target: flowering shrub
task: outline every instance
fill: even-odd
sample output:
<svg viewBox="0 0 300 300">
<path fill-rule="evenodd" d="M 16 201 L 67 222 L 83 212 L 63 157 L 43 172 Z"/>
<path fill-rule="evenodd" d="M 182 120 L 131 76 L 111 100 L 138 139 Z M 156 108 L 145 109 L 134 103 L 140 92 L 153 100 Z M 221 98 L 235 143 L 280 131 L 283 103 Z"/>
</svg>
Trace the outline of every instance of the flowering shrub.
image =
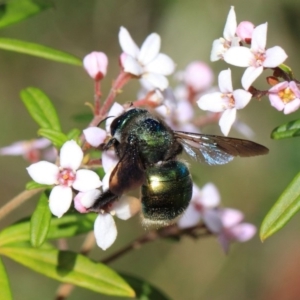
<svg viewBox="0 0 300 300">
<path fill-rule="evenodd" d="M 22 101 L 35 122 L 39 125 L 38 135 L 42 138 L 25 141 L 19 141 L 0 149 L 0 155 L 22 155 L 30 164 L 27 169 L 32 180 L 26 186 L 26 190 L 0 209 L 0 218 L 34 195 L 40 192 L 40 199 L 30 221 L 26 220 L 9 226 L 0 232 L 0 253 L 36 271 L 65 283 L 86 287 L 100 293 L 119 296 L 133 297 L 134 291 L 121 276 L 104 264 L 141 245 L 159 238 L 190 236 L 196 238 L 211 236 L 217 239 L 225 253 L 229 252 L 230 242 L 246 242 L 256 234 L 256 226 L 243 222 L 244 216 L 239 210 L 226 208 L 221 204 L 219 191 L 213 183 L 208 183 L 200 189 L 194 181 L 191 201 L 186 210 L 171 224 L 162 228 L 151 229 L 141 238 L 112 255 L 102 263 L 95 263 L 86 256 L 95 244 L 103 250 L 108 249 L 117 239 L 117 229 L 114 216 L 124 221 L 141 212 L 141 198 L 126 194 L 118 195 L 117 199 L 105 205 L 96 213 L 91 210 L 92 205 L 110 188 L 110 180 L 122 158 L 109 143 L 113 135 L 111 126 L 115 118 L 135 107 L 144 107 L 154 112 L 173 130 L 200 133 L 201 128 L 211 123 L 218 123 L 223 134 L 227 136 L 234 125 L 243 132 L 252 130 L 237 119 L 237 110 L 244 109 L 251 100 L 268 96 L 272 107 L 287 114 L 294 112 L 300 107 L 300 96 L 299 83 L 288 66 L 283 64 L 288 56 L 279 45 L 266 49 L 267 23 L 256 26 L 247 20 L 237 24 L 234 7 L 230 7 L 222 37 L 213 41 L 210 58 L 213 62 L 222 60 L 231 65 L 246 68 L 241 80 L 242 88 L 233 89 L 231 69 L 222 70 L 218 77 L 218 88 L 212 86 L 214 75 L 209 65 L 201 61 L 192 61 L 184 70 L 175 72 L 175 63 L 168 55 L 160 53 L 161 39 L 157 33 L 151 33 L 139 48 L 125 27 L 121 27 L 118 36 L 121 50 L 119 61 L 120 69 L 107 96 L 100 85 L 107 75 L 108 59 L 105 53 L 94 51 L 84 57 L 82 61 L 72 55 L 39 45 L 17 42 L 31 54 L 82 66 L 94 82 L 94 104 L 89 104 L 92 109 L 91 120 L 86 128 L 63 131 L 55 109 L 50 99 L 38 88 L 27 88 L 21 91 Z M 260 236 L 263 240 L 282 228 L 298 210 L 299 185 L 300 177 L 299 173 L 270 211 L 261 227 Z M 83 233 L 87 234 L 87 239 L 93 239 L 92 246 L 82 254 L 50 247 L 47 240 L 68 238 Z M 129 82 L 138 79 L 141 85 L 136 98 L 129 103 L 120 104 L 115 100 Z M 300 121 L 295 121 L 275 128 L 271 136 L 276 139 L 296 136 L 300 126 Z M 59 266 L 58 257 L 76 261 L 68 276 L 63 276 L 56 270 Z M 265 79 L 271 87 L 261 91 L 252 85 L 264 73 L 266 69 L 272 70 L 273 74 Z M 11 295 L 5 269 L 0 266 L 2 288 L 11 300 Z M 167 77 L 173 74 L 177 85 L 171 88 Z M 12 240 L 11 235 L 19 230 L 24 233 Z M 212 113 L 198 117 L 201 110 Z M 40 268 L 39 263 L 44 263 L 44 268 Z M 104 128 L 99 128 L 105 122 Z M 130 277 L 123 277 L 130 281 Z"/>
</svg>

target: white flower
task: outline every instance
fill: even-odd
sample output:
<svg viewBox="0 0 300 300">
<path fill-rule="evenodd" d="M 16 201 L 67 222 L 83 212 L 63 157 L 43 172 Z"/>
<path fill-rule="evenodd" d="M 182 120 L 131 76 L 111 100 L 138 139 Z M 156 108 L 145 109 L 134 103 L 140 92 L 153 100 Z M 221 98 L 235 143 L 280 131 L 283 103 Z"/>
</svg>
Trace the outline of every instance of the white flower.
<svg viewBox="0 0 300 300">
<path fill-rule="evenodd" d="M 107 71 L 108 59 L 105 53 L 101 52 L 96 52 L 94 51 L 84 57 L 83 61 L 83 65 L 86 71 L 89 75 L 92 78 L 97 81 L 98 81 L 102 80 L 104 76 L 105 76 Z"/>
<path fill-rule="evenodd" d="M 42 184 L 55 185 L 50 194 L 49 201 L 50 210 L 55 216 L 60 217 L 69 209 L 72 201 L 72 188 L 73 188 L 81 192 L 85 192 L 100 187 L 102 184 L 97 174 L 92 171 L 83 169 L 78 170 L 83 158 L 83 153 L 81 149 L 75 141 L 71 140 L 66 142 L 62 147 L 60 151 L 60 167 L 52 163 L 41 161 L 33 164 L 28 167 L 27 170 L 32 179 L 38 183 Z"/>
<path fill-rule="evenodd" d="M 281 47 L 277 46 L 270 48 L 266 50 L 267 23 L 258 26 L 254 29 L 252 34 L 251 49 L 244 47 L 233 47 L 229 49 L 224 55 L 224 60 L 228 63 L 236 66 L 243 67 L 247 67 L 243 75 L 242 80 L 242 86 L 247 90 L 259 75 L 263 72 L 263 68 L 274 68 L 278 66 L 284 62 L 287 57 L 287 55 Z"/>
<path fill-rule="evenodd" d="M 123 52 L 120 58 L 121 64 L 125 72 L 126 72 L 141 78 L 142 84 L 150 89 L 157 88 L 164 91 L 168 86 L 168 81 L 165 76 L 172 74 L 175 68 L 175 64 L 171 58 L 165 54 L 159 53 L 160 49 L 161 40 L 159 35 L 155 33 L 150 34 L 143 43 L 140 49 L 133 40 L 126 28 L 122 27 L 121 26 L 119 34 L 119 42 Z"/>
<path fill-rule="evenodd" d="M 220 203 L 220 196 L 218 191 L 215 185 L 211 183 L 207 183 L 201 190 L 195 185 L 193 185 L 193 192 L 191 201 L 187 209 L 177 223 L 180 228 L 186 228 L 194 226 L 198 224 L 201 219 L 210 231 L 214 232 L 219 232 L 222 226 L 222 224 L 216 209 Z"/>
<path fill-rule="evenodd" d="M 239 46 L 239 43 L 240 39 L 236 35 L 237 24 L 235 12 L 233 7 L 232 5 L 228 15 L 223 33 L 224 38 L 221 38 L 214 40 L 210 58 L 211 61 L 216 61 L 220 59 L 223 59 L 224 55 L 228 50 L 229 48 Z"/>
<path fill-rule="evenodd" d="M 219 123 L 222 133 L 227 136 L 236 118 L 236 113 L 237 109 L 242 109 L 248 104 L 252 97 L 252 94 L 246 91 L 241 89 L 233 90 L 231 78 L 231 69 L 220 71 L 218 80 L 220 92 L 216 92 L 204 95 L 197 101 L 198 106 L 203 110 L 206 110 L 214 112 L 223 112 L 223 113 L 219 121 Z"/>
</svg>

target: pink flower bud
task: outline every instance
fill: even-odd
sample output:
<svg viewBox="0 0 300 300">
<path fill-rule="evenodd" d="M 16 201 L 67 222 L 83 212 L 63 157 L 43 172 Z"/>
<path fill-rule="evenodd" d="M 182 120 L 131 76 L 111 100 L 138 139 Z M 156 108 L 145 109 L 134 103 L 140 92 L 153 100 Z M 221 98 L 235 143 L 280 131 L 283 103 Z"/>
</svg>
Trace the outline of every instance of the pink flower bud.
<svg viewBox="0 0 300 300">
<path fill-rule="evenodd" d="M 250 44 L 251 43 L 252 35 L 254 28 L 254 24 L 248 21 L 244 21 L 240 23 L 237 28 L 236 31 L 237 36 L 243 41 L 244 41 L 248 44 Z"/>
<path fill-rule="evenodd" d="M 96 81 L 99 81 L 103 79 L 107 72 L 108 59 L 106 55 L 102 52 L 96 52 L 94 51 L 84 57 L 83 62 L 84 67 L 87 72 L 91 78 L 92 78 Z"/>
<path fill-rule="evenodd" d="M 214 78 L 213 73 L 211 69 L 208 65 L 204 63 L 199 61 L 195 61 L 195 62 L 190 63 L 186 68 L 183 75 L 184 78 L 184 82 L 196 92 L 198 92 L 206 89 L 210 87 L 212 83 Z"/>
</svg>

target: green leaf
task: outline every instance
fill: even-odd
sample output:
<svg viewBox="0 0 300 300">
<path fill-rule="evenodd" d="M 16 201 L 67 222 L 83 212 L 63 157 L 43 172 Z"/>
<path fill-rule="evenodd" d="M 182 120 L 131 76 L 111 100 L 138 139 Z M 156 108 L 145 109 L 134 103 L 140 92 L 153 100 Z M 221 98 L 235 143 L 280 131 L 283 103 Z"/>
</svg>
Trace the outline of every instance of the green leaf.
<svg viewBox="0 0 300 300">
<path fill-rule="evenodd" d="M 2 28 L 21 21 L 26 19 L 50 7 L 50 5 L 46 3 L 37 3 L 36 1 L 30 0 L 9 0 L 5 3 L 0 4 L 0 28 Z"/>
<path fill-rule="evenodd" d="M 53 217 L 50 224 L 49 231 L 47 236 L 47 240 L 62 238 L 72 237 L 81 234 L 86 233 L 93 230 L 94 222 L 96 218 L 97 214 L 83 214 L 75 213 L 73 214 L 67 214 L 60 218 Z M 30 241 L 30 219 L 25 220 L 17 223 L 3 229 L 0 233 L 0 247 L 17 243 Z"/>
<path fill-rule="evenodd" d="M 1 299 L 9 300 L 13 300 L 12 295 L 10 288 L 8 277 L 3 263 L 1 257 L 0 259 L 0 283 Z"/>
<path fill-rule="evenodd" d="M 291 218 L 297 213 L 300 208 L 300 172 L 296 176 L 288 186 L 266 216 L 263 221 L 260 230 L 260 237 L 262 241 L 263 241 L 272 235 L 286 225 Z"/>
<path fill-rule="evenodd" d="M 48 197 L 46 193 L 44 192 L 40 197 L 38 204 L 31 218 L 30 225 L 30 235 L 31 243 L 33 247 L 40 247 L 44 242 L 46 240 L 49 229 L 52 216 L 52 215 L 49 208 Z"/>
<path fill-rule="evenodd" d="M 289 138 L 293 137 L 300 136 L 300 120 L 295 120 L 281 125 L 277 127 L 273 130 L 271 134 L 271 138 L 278 140 L 280 139 Z"/>
<path fill-rule="evenodd" d="M 67 135 L 67 138 L 70 140 L 77 140 L 81 134 L 82 132 L 82 131 L 76 128 L 72 129 Z"/>
<path fill-rule="evenodd" d="M 48 97 L 42 91 L 38 89 L 33 87 L 28 87 L 30 88 L 23 89 L 20 94 L 23 102 L 33 119 L 39 124 L 41 128 L 50 129 L 61 131 L 60 123 L 55 109 L 52 103 Z"/>
<path fill-rule="evenodd" d="M 68 141 L 68 137 L 63 133 L 59 131 L 51 129 L 46 128 L 44 129 L 39 129 L 38 131 L 38 135 L 41 136 L 42 136 L 50 140 L 53 145 L 58 148 L 61 148 L 63 144 L 67 141 Z"/>
<path fill-rule="evenodd" d="M 67 251 L 59 251 L 55 249 L 41 249 L 27 248 L 12 247 L 8 248 L 1 248 L 0 252 L 4 255 L 21 264 L 39 273 L 62 282 L 71 284 L 92 290 L 99 293 L 118 296 L 134 297 L 134 292 L 130 287 L 118 274 L 108 267 L 100 263 L 97 263 L 82 255 Z"/>
<path fill-rule="evenodd" d="M 70 64 L 78 66 L 82 66 L 82 60 L 68 53 L 38 44 L 13 39 L 5 38 L 0 38 L 0 49 L 26 54 L 58 62 Z"/>
<path fill-rule="evenodd" d="M 38 183 L 34 181 L 31 181 L 27 183 L 25 187 L 26 190 L 31 190 L 41 188 L 49 188 L 49 185 L 41 184 Z"/>
<path fill-rule="evenodd" d="M 143 300 L 170 300 L 170 298 L 168 297 L 161 291 L 148 282 L 144 280 L 131 275 L 126 274 L 122 273 L 119 273 L 134 290 L 136 295 L 136 299 Z"/>
</svg>

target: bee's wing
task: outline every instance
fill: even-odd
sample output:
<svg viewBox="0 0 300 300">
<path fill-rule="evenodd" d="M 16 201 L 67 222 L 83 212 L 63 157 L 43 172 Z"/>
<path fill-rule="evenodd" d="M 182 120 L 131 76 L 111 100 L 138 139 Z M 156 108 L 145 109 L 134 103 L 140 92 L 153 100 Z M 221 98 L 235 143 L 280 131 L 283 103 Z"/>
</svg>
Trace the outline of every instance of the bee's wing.
<svg viewBox="0 0 300 300">
<path fill-rule="evenodd" d="M 177 139 L 182 145 L 185 151 L 191 156 L 198 161 L 206 163 L 210 165 L 216 165 L 225 164 L 229 162 L 236 156 L 247 157 L 266 154 L 270 151 L 267 148 L 259 144 L 246 140 L 213 135 L 209 135 L 176 131 L 174 133 Z"/>
<path fill-rule="evenodd" d="M 127 144 L 124 153 L 120 159 L 120 160 L 116 166 L 113 170 L 110 176 L 109 183 L 109 190 L 113 193 L 117 195 L 121 195 L 127 191 L 136 188 L 140 186 L 144 183 L 145 177 L 145 173 L 144 168 L 139 156 L 137 148 L 133 145 Z"/>
</svg>

